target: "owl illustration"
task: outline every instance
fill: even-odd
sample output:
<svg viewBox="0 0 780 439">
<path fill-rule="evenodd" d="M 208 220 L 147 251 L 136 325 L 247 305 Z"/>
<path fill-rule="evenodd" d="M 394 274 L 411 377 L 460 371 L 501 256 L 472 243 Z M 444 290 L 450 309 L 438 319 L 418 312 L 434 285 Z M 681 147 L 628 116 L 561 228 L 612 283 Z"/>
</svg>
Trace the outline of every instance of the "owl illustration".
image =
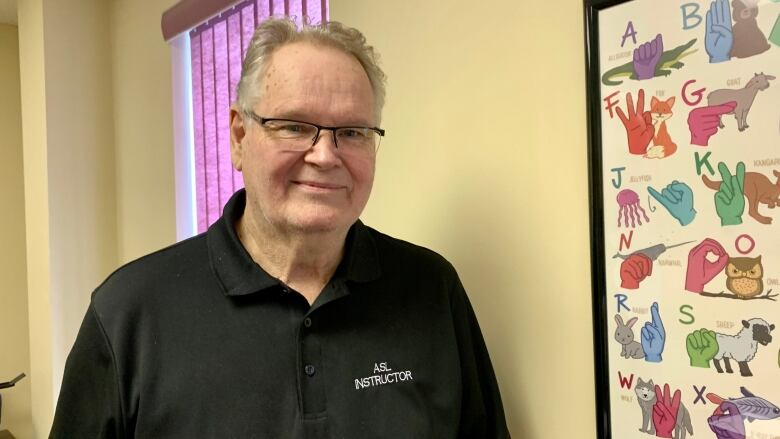
<svg viewBox="0 0 780 439">
<path fill-rule="evenodd" d="M 761 256 L 753 258 L 749 257 L 734 257 L 730 258 L 725 270 L 727 277 L 726 285 L 727 289 L 739 297 L 744 299 L 756 296 L 763 292 L 763 267 L 761 261 Z"/>
</svg>

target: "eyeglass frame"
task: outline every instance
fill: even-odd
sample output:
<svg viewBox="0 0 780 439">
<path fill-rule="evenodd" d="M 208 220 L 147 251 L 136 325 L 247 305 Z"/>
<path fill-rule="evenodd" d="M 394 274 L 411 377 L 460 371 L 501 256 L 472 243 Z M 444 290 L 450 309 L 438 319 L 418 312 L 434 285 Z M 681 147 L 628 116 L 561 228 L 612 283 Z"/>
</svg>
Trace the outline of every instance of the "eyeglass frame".
<svg viewBox="0 0 780 439">
<path fill-rule="evenodd" d="M 304 121 L 300 121 L 292 119 L 280 118 L 266 118 L 259 115 L 252 110 L 245 110 L 244 113 L 255 121 L 259 125 L 265 128 L 265 123 L 278 121 L 283 122 L 291 122 L 303 124 L 315 127 L 317 130 L 311 144 L 308 149 L 309 149 L 315 145 L 319 139 L 322 130 L 330 130 L 333 134 L 334 144 L 338 150 L 338 142 L 336 134 L 337 130 L 350 128 L 357 129 L 367 129 L 373 131 L 381 137 L 385 136 L 385 130 L 377 127 L 353 126 L 326 126 Z M 374 149 L 374 153 L 378 149 L 378 145 Z"/>
</svg>

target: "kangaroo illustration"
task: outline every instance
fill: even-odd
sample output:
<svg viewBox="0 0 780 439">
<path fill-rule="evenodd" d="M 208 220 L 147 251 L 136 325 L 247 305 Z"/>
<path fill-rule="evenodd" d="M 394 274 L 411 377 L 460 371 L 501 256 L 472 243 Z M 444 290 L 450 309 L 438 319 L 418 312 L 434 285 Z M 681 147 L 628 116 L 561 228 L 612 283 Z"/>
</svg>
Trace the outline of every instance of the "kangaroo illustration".
<svg viewBox="0 0 780 439">
<path fill-rule="evenodd" d="M 765 204 L 771 209 L 780 204 L 780 172 L 774 169 L 773 174 L 778 180 L 773 184 L 767 176 L 756 172 L 746 172 L 744 183 L 744 196 L 748 199 L 749 207 L 749 215 L 762 224 L 772 224 L 772 218 L 761 215 L 758 211 L 759 202 Z M 719 190 L 721 181 L 714 181 L 709 179 L 706 175 L 702 174 L 702 180 L 707 187 L 714 190 Z"/>
<path fill-rule="evenodd" d="M 673 141 L 668 131 L 666 122 L 673 114 L 671 110 L 675 101 L 675 96 L 663 101 L 652 96 L 650 111 L 655 134 L 653 138 L 653 146 L 648 147 L 645 156 L 647 158 L 663 158 L 672 155 L 677 149 L 677 145 Z"/>
<path fill-rule="evenodd" d="M 720 105 L 732 101 L 736 102 L 736 106 L 732 112 L 725 114 L 734 114 L 740 132 L 748 128 L 746 119 L 758 91 L 766 90 L 769 86 L 769 81 L 776 79 L 774 76 L 762 74 L 755 74 L 742 89 L 719 89 L 707 94 L 708 106 Z M 721 116 L 719 123 L 720 128 L 724 127 Z"/>
</svg>

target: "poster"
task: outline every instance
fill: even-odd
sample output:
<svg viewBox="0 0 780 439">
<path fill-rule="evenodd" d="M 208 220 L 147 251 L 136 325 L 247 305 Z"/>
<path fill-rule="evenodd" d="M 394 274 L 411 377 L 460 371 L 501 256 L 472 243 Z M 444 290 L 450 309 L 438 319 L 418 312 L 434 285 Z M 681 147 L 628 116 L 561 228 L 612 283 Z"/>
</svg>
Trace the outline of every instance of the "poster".
<svg viewBox="0 0 780 439">
<path fill-rule="evenodd" d="M 627 439 L 653 437 L 736 439 L 780 439 L 780 129 L 780 2 L 771 0 L 660 1 L 656 0 L 606 1 L 587 0 L 586 7 L 588 42 L 589 117 L 591 172 L 591 226 L 593 243 L 594 317 L 600 438 Z"/>
</svg>

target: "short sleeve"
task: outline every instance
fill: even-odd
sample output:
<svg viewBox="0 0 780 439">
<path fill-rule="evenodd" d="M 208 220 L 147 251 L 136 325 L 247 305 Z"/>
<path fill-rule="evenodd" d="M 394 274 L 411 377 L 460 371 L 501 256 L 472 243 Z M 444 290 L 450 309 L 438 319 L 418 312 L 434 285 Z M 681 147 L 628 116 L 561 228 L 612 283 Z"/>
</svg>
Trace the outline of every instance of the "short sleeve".
<svg viewBox="0 0 780 439">
<path fill-rule="evenodd" d="M 510 438 L 497 381 L 476 316 L 461 282 L 457 279 L 452 305 L 454 322 L 458 343 L 463 388 L 460 425 L 458 432 L 458 438 L 506 439 Z"/>
<path fill-rule="evenodd" d="M 66 362 L 62 385 L 49 439 L 106 439 L 123 438 L 123 419 L 120 394 L 114 359 L 110 345 L 92 305 L 90 305 L 81 326 L 76 340 Z"/>
</svg>

